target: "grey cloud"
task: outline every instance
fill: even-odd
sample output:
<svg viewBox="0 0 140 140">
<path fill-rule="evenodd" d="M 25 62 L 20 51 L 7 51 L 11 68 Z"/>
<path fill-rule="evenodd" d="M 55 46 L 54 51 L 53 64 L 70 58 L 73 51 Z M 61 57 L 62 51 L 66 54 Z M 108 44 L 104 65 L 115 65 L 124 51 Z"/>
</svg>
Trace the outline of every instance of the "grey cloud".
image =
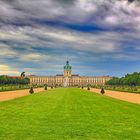
<svg viewBox="0 0 140 140">
<path fill-rule="evenodd" d="M 132 61 L 139 60 L 139 52 L 140 24 L 140 4 L 136 2 L 128 3 L 124 1 L 108 0 L 75 0 L 71 1 L 57 0 L 0 0 L 0 44 L 0 48 L 3 52 L 3 54 L 0 54 L 0 62 L 12 64 L 13 66 L 22 68 L 25 67 L 35 69 L 37 69 L 36 64 L 40 67 L 46 68 L 46 66 L 50 66 L 50 70 L 54 68 L 53 64 L 60 63 L 60 69 L 65 60 L 68 56 L 74 61 L 79 61 L 95 62 L 99 61 L 99 62 L 108 60 L 123 61 L 127 60 Z M 110 30 L 103 31 L 96 33 L 84 33 L 64 28 L 51 27 L 37 22 L 38 20 L 45 21 L 49 20 L 75 24 L 84 24 L 97 25 L 104 28 L 109 28 Z M 138 44 L 132 46 L 134 52 L 130 53 L 127 53 L 128 45 L 134 42 Z M 124 30 L 120 32 L 113 30 L 120 27 L 121 28 L 130 29 L 128 30 Z M 60 53 L 57 54 L 60 49 L 61 50 L 61 58 Z M 41 52 L 41 49 L 46 50 Z M 122 44 L 126 42 L 129 44 Z"/>
<path fill-rule="evenodd" d="M 101 0 L 97 1 L 93 0 L 75 0 L 71 2 L 74 2 L 68 5 L 63 5 L 63 3 L 68 3 L 71 1 L 67 0 L 46 0 L 35 1 L 33 0 L 23 0 L 25 1 L 20 0 L 6 1 L 6 2 L 1 0 L 0 2 L 1 6 L 0 13 L 0 19 L 5 22 L 10 22 L 8 21 L 14 22 L 29 23 L 33 24 L 31 19 L 53 20 L 57 20 L 65 22 L 70 22 L 74 23 L 78 22 L 80 23 L 85 22 L 90 22 L 90 24 L 97 24 L 107 26 L 109 23 L 109 27 L 110 26 L 126 25 L 124 26 L 133 25 L 131 18 L 132 19 L 137 23 L 135 24 L 139 23 L 138 18 L 139 15 L 140 17 L 140 13 L 139 11 L 140 5 L 135 2 L 131 4 L 127 4 L 125 1 L 107 0 Z"/>
<path fill-rule="evenodd" d="M 8 51 L 4 51 L 11 54 L 6 55 L 5 53 L 5 56 L 10 56 L 10 55 L 14 57 L 16 56 L 20 61 L 27 61 L 31 62 L 35 60 L 36 61 L 41 61 L 43 60 L 50 61 L 52 54 L 48 56 L 48 53 L 43 51 L 42 53 L 41 49 L 48 49 L 46 50 L 60 49 L 62 52 L 66 50 L 73 50 L 76 52 L 81 52 L 80 56 L 85 56 L 81 54 L 84 52 L 90 55 L 89 52 L 91 53 L 91 57 L 94 54 L 97 59 L 93 58 L 98 61 L 98 59 L 97 55 L 100 55 L 101 60 L 101 56 L 105 56 L 107 55 L 112 58 L 116 59 L 118 58 L 123 60 L 123 57 L 116 56 L 123 52 L 125 55 L 127 51 L 125 51 L 128 47 L 127 48 L 121 43 L 129 41 L 133 43 L 133 40 L 138 40 L 139 37 L 136 35 L 140 35 L 140 32 L 139 34 L 129 33 L 125 32 L 122 34 L 115 32 L 102 32 L 97 34 L 89 33 L 82 33 L 64 29 L 55 29 L 48 26 L 42 27 L 44 26 L 38 26 L 38 28 L 30 27 L 7 26 L 0 29 L 0 40 L 5 40 L 5 44 L 1 45 L 0 46 L 1 49 L 5 50 L 6 47 Z M 133 48 L 138 50 L 138 45 Z M 40 50 L 36 50 L 39 46 Z M 32 52 L 32 55 L 30 56 L 30 52 Z M 115 57 L 112 56 L 115 54 Z"/>
</svg>

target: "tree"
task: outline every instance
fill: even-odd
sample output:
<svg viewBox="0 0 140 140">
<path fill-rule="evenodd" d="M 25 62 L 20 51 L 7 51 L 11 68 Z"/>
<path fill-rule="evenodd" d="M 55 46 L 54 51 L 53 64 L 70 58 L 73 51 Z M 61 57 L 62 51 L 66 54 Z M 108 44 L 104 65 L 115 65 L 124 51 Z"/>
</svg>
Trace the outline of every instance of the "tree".
<svg viewBox="0 0 140 140">
<path fill-rule="evenodd" d="M 120 78 L 116 77 L 114 77 L 105 84 L 112 85 L 116 85 L 114 86 L 119 85 L 125 86 L 123 85 L 127 86 L 125 85 L 130 86 L 139 86 L 140 84 L 140 73 L 136 72 L 135 72 L 131 74 L 126 74 L 125 76 Z"/>
<path fill-rule="evenodd" d="M 26 85 L 30 83 L 30 79 L 29 78 L 25 78 L 23 79 L 22 79 L 21 83 Z"/>
<path fill-rule="evenodd" d="M 25 72 L 22 72 L 21 75 L 22 78 L 25 77 Z"/>
<path fill-rule="evenodd" d="M 30 79 L 28 78 L 12 77 L 6 76 L 0 76 L 0 85 L 18 85 L 18 84 L 22 85 L 26 85 L 30 83 Z"/>
</svg>

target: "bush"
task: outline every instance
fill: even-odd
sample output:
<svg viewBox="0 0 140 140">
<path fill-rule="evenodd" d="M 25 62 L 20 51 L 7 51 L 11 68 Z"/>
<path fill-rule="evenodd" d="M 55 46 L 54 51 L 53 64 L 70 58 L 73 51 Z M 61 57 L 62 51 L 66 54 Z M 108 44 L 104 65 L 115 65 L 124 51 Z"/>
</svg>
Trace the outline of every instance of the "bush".
<svg viewBox="0 0 140 140">
<path fill-rule="evenodd" d="M 81 88 L 84 89 L 83 85 Z"/>
<path fill-rule="evenodd" d="M 44 89 L 47 90 L 47 86 L 46 85 Z"/>
<path fill-rule="evenodd" d="M 105 92 L 103 87 L 101 90 L 101 94 L 104 94 Z"/>
<path fill-rule="evenodd" d="M 51 86 L 51 89 L 53 89 L 53 86 Z"/>
<path fill-rule="evenodd" d="M 33 87 L 31 87 L 29 91 L 30 94 L 33 94 L 34 92 Z"/>
<path fill-rule="evenodd" d="M 134 87 L 133 91 L 138 91 L 137 87 Z"/>
<path fill-rule="evenodd" d="M 90 90 L 90 87 L 88 87 L 87 90 Z"/>
</svg>

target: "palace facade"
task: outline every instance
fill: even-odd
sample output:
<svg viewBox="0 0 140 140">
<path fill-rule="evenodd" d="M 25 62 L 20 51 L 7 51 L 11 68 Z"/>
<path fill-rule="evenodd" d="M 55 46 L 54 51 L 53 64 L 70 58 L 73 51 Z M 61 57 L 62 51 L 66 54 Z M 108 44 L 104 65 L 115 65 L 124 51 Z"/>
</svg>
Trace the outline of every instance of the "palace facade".
<svg viewBox="0 0 140 140">
<path fill-rule="evenodd" d="M 72 74 L 72 68 L 69 64 L 69 61 L 67 61 L 65 67 L 64 65 L 64 70 L 63 75 L 49 76 L 38 76 L 32 75 L 27 77 L 30 79 L 30 84 L 33 85 L 43 85 L 47 84 L 49 86 L 62 86 L 66 87 L 79 86 L 98 85 L 104 85 L 107 81 L 111 79 L 111 77 L 109 76 L 84 76 L 76 75 Z"/>
</svg>

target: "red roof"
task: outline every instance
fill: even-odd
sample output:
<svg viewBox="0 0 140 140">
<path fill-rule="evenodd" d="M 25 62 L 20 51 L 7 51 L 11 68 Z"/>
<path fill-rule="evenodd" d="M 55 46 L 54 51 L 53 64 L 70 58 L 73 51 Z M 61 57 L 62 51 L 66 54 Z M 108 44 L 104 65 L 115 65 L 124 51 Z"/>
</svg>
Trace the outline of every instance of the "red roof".
<svg viewBox="0 0 140 140">
<path fill-rule="evenodd" d="M 63 76 L 63 74 L 58 74 L 55 76 Z"/>
<path fill-rule="evenodd" d="M 80 76 L 78 74 L 74 74 L 71 76 Z"/>
<path fill-rule="evenodd" d="M 22 78 L 19 76 L 9 76 L 7 77 L 14 78 Z"/>
</svg>

